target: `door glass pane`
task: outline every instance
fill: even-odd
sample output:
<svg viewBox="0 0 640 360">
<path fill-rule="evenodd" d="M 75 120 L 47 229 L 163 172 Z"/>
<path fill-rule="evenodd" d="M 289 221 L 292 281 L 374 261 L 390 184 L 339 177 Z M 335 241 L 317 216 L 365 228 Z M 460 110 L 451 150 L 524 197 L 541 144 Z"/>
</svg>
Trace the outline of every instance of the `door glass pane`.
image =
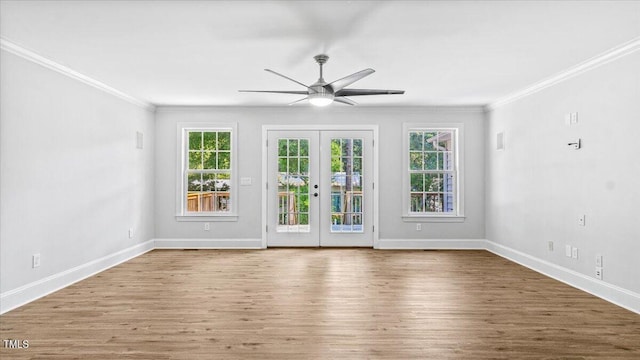
<svg viewBox="0 0 640 360">
<path fill-rule="evenodd" d="M 333 138 L 331 141 L 331 173 L 330 177 L 331 185 L 331 223 L 330 231 L 333 233 L 340 232 L 345 233 L 363 233 L 363 190 L 362 186 L 363 182 L 362 176 L 363 172 L 363 159 L 362 139 L 348 138 Z"/>
<path fill-rule="evenodd" d="M 310 232 L 309 221 L 309 201 L 310 197 L 309 176 L 309 162 L 308 139 L 278 139 L 278 221 L 277 232 Z"/>
</svg>

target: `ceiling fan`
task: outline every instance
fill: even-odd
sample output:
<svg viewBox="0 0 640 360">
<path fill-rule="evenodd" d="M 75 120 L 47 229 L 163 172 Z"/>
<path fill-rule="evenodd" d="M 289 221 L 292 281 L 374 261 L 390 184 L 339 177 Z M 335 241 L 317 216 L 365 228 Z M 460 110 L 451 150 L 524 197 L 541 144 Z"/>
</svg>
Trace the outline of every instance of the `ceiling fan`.
<svg viewBox="0 0 640 360">
<path fill-rule="evenodd" d="M 294 82 L 306 88 L 306 90 L 300 91 L 282 91 L 260 90 L 238 90 L 242 92 L 276 93 L 305 95 L 307 96 L 289 104 L 292 105 L 308 99 L 312 105 L 319 106 L 326 106 L 335 101 L 341 103 L 349 105 L 356 105 L 356 102 L 346 97 L 347 96 L 379 95 L 404 94 L 404 90 L 355 89 L 347 89 L 346 87 L 359 80 L 375 72 L 375 70 L 369 68 L 355 73 L 335 81 L 328 83 L 323 79 L 323 65 L 328 61 L 329 57 L 324 54 L 320 54 L 313 57 L 320 67 L 320 75 L 318 80 L 313 84 L 308 86 L 300 82 L 269 69 L 264 70 Z"/>
</svg>

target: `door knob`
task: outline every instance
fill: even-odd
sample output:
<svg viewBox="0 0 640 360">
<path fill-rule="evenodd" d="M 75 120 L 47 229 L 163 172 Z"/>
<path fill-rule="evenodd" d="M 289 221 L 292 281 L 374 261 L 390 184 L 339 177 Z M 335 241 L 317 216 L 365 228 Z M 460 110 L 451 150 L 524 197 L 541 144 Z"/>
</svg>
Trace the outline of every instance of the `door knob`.
<svg viewBox="0 0 640 360">
<path fill-rule="evenodd" d="M 317 189 L 318 187 L 317 183 L 315 186 L 314 184 L 314 188 Z"/>
<path fill-rule="evenodd" d="M 318 197 L 318 193 L 317 192 L 313 194 L 314 197 Z"/>
</svg>

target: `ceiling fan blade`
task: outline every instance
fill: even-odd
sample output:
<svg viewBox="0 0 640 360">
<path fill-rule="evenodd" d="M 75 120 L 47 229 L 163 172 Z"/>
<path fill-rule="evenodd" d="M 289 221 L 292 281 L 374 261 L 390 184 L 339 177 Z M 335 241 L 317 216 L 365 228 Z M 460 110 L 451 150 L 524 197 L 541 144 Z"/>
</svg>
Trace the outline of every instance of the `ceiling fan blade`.
<svg viewBox="0 0 640 360">
<path fill-rule="evenodd" d="M 345 96 L 352 96 L 373 95 L 383 95 L 400 94 L 404 94 L 405 90 L 391 90 L 369 89 L 343 89 L 336 92 L 335 95 L 336 97 Z"/>
<path fill-rule="evenodd" d="M 375 70 L 368 68 L 345 77 L 328 84 L 333 88 L 334 92 L 337 92 L 347 86 L 371 74 L 375 72 Z"/>
<path fill-rule="evenodd" d="M 289 94 L 293 94 L 308 95 L 308 91 L 279 91 L 261 90 L 237 90 L 240 92 L 245 92 L 264 93 L 276 93 Z"/>
<path fill-rule="evenodd" d="M 334 102 L 337 102 L 349 105 L 356 105 L 358 104 L 354 101 L 345 97 L 334 97 Z"/>
<path fill-rule="evenodd" d="M 304 98 L 297 100 L 288 104 L 289 105 L 293 105 L 297 103 L 301 102 L 308 99 L 308 97 L 304 97 Z"/>
<path fill-rule="evenodd" d="M 291 81 L 296 83 L 308 89 L 309 91 L 314 92 L 310 87 L 298 81 L 281 74 L 269 69 L 265 69 L 265 71 L 272 73 L 276 75 L 284 78 Z"/>
</svg>

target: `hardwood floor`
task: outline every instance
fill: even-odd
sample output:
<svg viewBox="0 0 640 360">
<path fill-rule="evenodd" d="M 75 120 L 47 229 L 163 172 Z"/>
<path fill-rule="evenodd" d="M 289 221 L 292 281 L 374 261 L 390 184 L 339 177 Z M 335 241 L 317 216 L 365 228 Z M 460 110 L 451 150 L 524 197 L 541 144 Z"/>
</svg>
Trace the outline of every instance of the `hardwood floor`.
<svg viewBox="0 0 640 360">
<path fill-rule="evenodd" d="M 452 359 L 640 359 L 640 316 L 484 251 L 379 251 L 368 249 L 270 249 L 265 251 L 217 250 L 156 250 L 1 316 L 0 329 L 2 339 L 28 339 L 28 349 L 0 349 L 1 359 Z"/>
</svg>

